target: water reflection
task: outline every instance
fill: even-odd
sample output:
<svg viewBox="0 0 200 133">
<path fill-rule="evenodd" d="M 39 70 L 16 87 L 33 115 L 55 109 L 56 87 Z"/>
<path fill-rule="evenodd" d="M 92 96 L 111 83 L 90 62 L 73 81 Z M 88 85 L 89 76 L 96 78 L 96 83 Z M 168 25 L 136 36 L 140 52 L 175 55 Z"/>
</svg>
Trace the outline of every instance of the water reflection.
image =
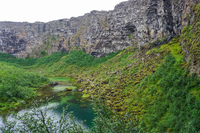
<svg viewBox="0 0 200 133">
<path fill-rule="evenodd" d="M 52 116 L 56 117 L 54 119 L 56 122 L 60 118 L 63 111 L 63 107 L 69 106 L 67 111 L 73 111 L 73 115 L 75 116 L 77 124 L 78 123 L 82 123 L 80 122 L 86 120 L 85 124 L 81 126 L 85 127 L 83 128 L 90 127 L 91 127 L 92 120 L 94 117 L 94 113 L 92 109 L 88 100 L 84 99 L 82 99 L 82 95 L 80 92 L 76 91 L 66 91 L 58 87 L 64 87 L 66 86 L 61 86 L 57 85 L 59 86 L 54 86 L 55 87 L 48 86 L 39 90 L 40 95 L 39 99 L 43 99 L 43 101 L 45 101 L 46 97 L 53 97 L 47 107 L 47 108 L 49 108 L 53 107 L 53 109 L 47 111 L 47 116 L 51 117 Z M 22 109 L 16 113 L 19 115 L 20 115 L 24 114 L 26 111 L 30 111 L 30 109 Z M 0 126 L 4 125 L 3 124 L 3 120 L 1 116 L 0 118 Z M 40 106 L 41 109 L 45 109 L 46 107 L 47 106 Z M 14 118 L 10 117 L 7 117 L 8 120 L 12 120 Z M 57 87 L 60 89 L 56 89 L 60 91 L 55 91 L 55 88 Z M 75 88 L 77 87 L 73 87 L 73 89 Z M 65 85 L 68 86 L 70 85 Z"/>
<path fill-rule="evenodd" d="M 37 108 L 45 112 L 46 110 L 46 118 L 51 118 L 51 121 L 52 119 L 54 123 L 55 123 L 60 120 L 62 112 L 59 110 L 57 109 L 61 108 L 58 106 L 61 104 L 57 103 L 50 103 L 50 104 L 43 106 L 39 106 L 41 107 Z M 11 115 L 7 117 L 7 120 L 10 121 L 15 121 L 17 122 L 16 127 L 19 125 L 23 125 L 22 124 L 19 120 L 16 120 L 14 116 Z M 19 116 L 21 116 L 25 114 L 26 112 L 31 113 L 32 113 L 33 110 L 31 109 L 24 109 L 20 111 L 16 114 Z M 84 129 L 86 131 L 88 130 L 88 126 L 87 126 L 83 124 L 82 124 L 81 120 L 77 119 L 75 121 L 76 124 L 81 125 L 82 129 Z M 3 120 L 0 116 L 0 127 L 4 126 Z M 66 117 L 68 121 L 69 123 L 71 118 L 67 116 Z M 49 110 L 47 109 L 51 108 L 53 109 Z M 37 116 L 34 116 L 34 118 L 37 118 Z M 1 130 L 0 132 L 1 133 Z"/>
<path fill-rule="evenodd" d="M 0 127 L 3 126 L 3 120 L 1 116 L 0 119 Z"/>
</svg>

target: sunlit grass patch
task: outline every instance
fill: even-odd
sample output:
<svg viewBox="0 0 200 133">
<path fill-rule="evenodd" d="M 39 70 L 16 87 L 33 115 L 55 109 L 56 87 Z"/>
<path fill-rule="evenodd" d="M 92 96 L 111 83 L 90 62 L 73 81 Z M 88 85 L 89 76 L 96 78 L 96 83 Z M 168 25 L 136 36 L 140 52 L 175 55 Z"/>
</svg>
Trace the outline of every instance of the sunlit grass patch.
<svg viewBox="0 0 200 133">
<path fill-rule="evenodd" d="M 48 79 L 51 81 L 63 82 L 67 82 L 70 81 L 70 78 L 66 77 L 52 77 Z"/>
</svg>

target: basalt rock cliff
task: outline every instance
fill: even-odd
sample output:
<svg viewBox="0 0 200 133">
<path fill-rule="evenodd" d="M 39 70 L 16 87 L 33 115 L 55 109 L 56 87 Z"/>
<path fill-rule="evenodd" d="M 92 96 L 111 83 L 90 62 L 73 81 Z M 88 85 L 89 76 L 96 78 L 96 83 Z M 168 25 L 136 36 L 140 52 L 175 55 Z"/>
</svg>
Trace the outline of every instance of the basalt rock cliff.
<svg viewBox="0 0 200 133">
<path fill-rule="evenodd" d="M 193 19 L 192 7 L 190 6 L 196 4 L 199 0 L 130 0 L 119 4 L 111 11 L 93 11 L 77 18 L 65 19 L 45 23 L 39 22 L 33 23 L 21 22 L 23 23 L 15 22 L 0 22 L 0 52 L 9 53 L 22 58 L 29 56 L 30 57 L 39 57 L 39 56 L 61 51 L 68 52 L 74 49 L 81 49 L 94 56 L 99 57 L 106 55 L 111 52 L 121 50 L 129 46 L 136 45 L 140 48 L 148 43 L 160 40 L 169 40 L 174 37 L 181 34 L 182 28 L 192 23 Z"/>
</svg>

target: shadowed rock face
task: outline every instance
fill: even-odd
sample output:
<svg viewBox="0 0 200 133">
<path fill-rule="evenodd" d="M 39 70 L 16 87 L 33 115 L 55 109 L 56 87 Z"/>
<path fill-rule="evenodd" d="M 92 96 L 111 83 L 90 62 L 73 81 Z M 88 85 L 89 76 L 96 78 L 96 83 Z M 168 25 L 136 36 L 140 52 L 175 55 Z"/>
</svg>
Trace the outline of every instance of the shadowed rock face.
<svg viewBox="0 0 200 133">
<path fill-rule="evenodd" d="M 3 52 L 13 54 L 19 57 L 39 57 L 41 51 L 45 51 L 48 54 L 55 52 L 63 51 L 68 52 L 73 49 L 78 48 L 94 56 L 99 57 L 104 56 L 111 52 L 115 52 L 123 49 L 129 46 L 136 45 L 140 48 L 148 43 L 165 38 L 170 38 L 173 36 L 180 35 L 183 26 L 188 25 L 185 21 L 186 14 L 190 12 L 190 4 L 194 4 L 199 0 L 128 0 L 130 1 L 123 2 L 117 5 L 113 11 L 93 11 L 77 18 L 65 19 L 43 23 L 42 22 L 30 23 L 22 22 L 24 23 L 6 22 L 0 22 L 0 52 Z"/>
<path fill-rule="evenodd" d="M 0 33 L 1 38 L 0 43 L 0 51 L 4 52 L 13 53 L 19 52 L 23 50 L 26 50 L 26 44 L 25 40 L 21 39 L 17 36 L 15 35 L 14 31 L 6 32 L 8 31 L 2 30 Z"/>
</svg>

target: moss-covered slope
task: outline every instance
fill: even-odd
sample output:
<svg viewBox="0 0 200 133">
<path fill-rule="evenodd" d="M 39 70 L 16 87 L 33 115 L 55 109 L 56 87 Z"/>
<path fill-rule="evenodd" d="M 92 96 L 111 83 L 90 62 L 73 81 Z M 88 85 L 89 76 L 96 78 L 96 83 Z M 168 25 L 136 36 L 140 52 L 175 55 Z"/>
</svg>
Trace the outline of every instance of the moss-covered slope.
<svg viewBox="0 0 200 133">
<path fill-rule="evenodd" d="M 110 107 L 116 114 L 124 115 L 128 111 L 135 115 L 140 120 L 138 125 L 143 132 L 151 131 L 152 132 L 164 132 L 197 131 L 199 127 L 199 105 L 200 81 L 198 77 L 190 71 L 189 72 L 191 64 L 185 60 L 185 52 L 182 50 L 181 37 L 176 37 L 168 43 L 163 45 L 157 46 L 150 44 L 139 51 L 133 47 L 128 48 L 122 51 L 118 54 L 101 62 L 94 65 L 89 65 L 99 59 L 90 59 L 90 57 L 81 52 L 76 52 L 63 57 L 57 62 L 48 68 L 39 67 L 38 71 L 43 71 L 44 74 L 48 75 L 48 74 L 56 76 L 70 76 L 74 77 L 75 81 L 81 85 L 84 95 L 89 95 L 92 97 L 103 97 L 105 100 L 105 105 Z M 72 57 L 76 57 L 75 53 L 84 59 L 84 66 L 73 62 L 76 58 L 69 59 Z"/>
<path fill-rule="evenodd" d="M 195 6 L 193 6 L 194 19 L 191 25 L 184 27 L 181 35 L 174 38 L 170 41 L 165 39 L 152 43 L 150 43 L 139 50 L 135 47 L 129 47 L 120 52 L 111 54 L 109 56 L 101 58 L 95 58 L 80 51 L 73 51 L 68 54 L 56 54 L 38 59 L 34 65 L 30 67 L 33 70 L 41 73 L 47 76 L 64 76 L 73 77 L 76 83 L 79 83 L 83 90 L 84 96 L 88 96 L 92 98 L 99 97 L 103 98 L 105 102 L 103 104 L 109 107 L 116 114 L 120 114 L 122 117 L 127 111 L 135 115 L 135 119 L 139 120 L 138 125 L 138 129 L 142 132 L 198 132 L 200 127 L 200 80 L 198 76 L 200 76 L 200 24 L 199 20 L 200 10 L 200 2 Z"/>
<path fill-rule="evenodd" d="M 139 120 L 138 126 L 142 132 L 195 132 L 199 130 L 200 101 L 199 97 L 200 91 L 200 81 L 198 77 L 200 73 L 199 69 L 200 65 L 200 41 L 199 4 L 193 7 L 193 9 L 195 16 L 192 24 L 184 28 L 181 35 L 164 44 L 165 39 L 158 41 L 163 43 L 151 43 L 144 47 L 139 52 L 137 48 L 130 47 L 111 57 L 103 61 L 97 63 L 97 59 L 93 59 L 89 56 L 87 56 L 80 52 L 75 52 L 63 57 L 55 64 L 54 64 L 46 70 L 41 67 L 39 71 L 43 70 L 45 74 L 68 76 L 74 77 L 76 82 L 81 84 L 81 86 L 84 90 L 84 94 L 93 97 L 103 97 L 105 100 L 105 105 L 110 107 L 116 114 L 124 115 L 128 111 L 135 115 Z M 77 60 L 81 60 L 78 63 Z"/>
</svg>

